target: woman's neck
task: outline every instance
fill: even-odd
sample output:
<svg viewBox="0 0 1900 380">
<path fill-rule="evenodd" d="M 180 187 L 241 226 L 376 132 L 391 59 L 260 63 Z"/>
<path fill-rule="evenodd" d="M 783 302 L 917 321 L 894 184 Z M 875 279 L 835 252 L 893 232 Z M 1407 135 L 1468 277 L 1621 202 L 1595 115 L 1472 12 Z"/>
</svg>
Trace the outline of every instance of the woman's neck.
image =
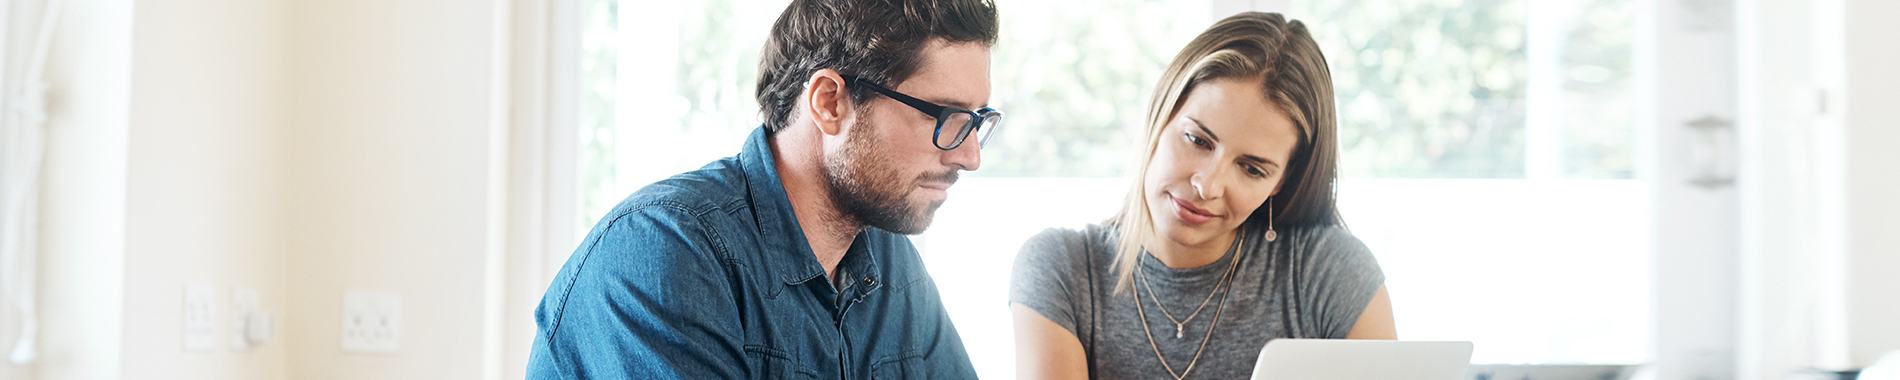
<svg viewBox="0 0 1900 380">
<path fill-rule="evenodd" d="M 1149 247 L 1149 253 L 1170 268 L 1193 268 L 1207 265 L 1219 260 L 1233 244 L 1238 230 L 1230 230 L 1217 237 L 1195 245 L 1181 245 L 1163 236 L 1158 236 L 1151 241 L 1157 242 Z"/>
</svg>

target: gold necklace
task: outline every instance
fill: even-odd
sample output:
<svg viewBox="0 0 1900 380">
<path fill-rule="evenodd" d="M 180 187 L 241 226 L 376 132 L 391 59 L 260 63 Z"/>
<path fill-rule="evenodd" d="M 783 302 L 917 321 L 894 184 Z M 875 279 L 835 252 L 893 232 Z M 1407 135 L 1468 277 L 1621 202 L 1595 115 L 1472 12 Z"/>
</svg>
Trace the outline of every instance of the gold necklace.
<svg viewBox="0 0 1900 380">
<path fill-rule="evenodd" d="M 1178 339 L 1182 339 L 1184 334 L 1184 324 L 1190 321 L 1202 311 L 1207 303 L 1212 299 L 1214 295 L 1219 293 L 1220 287 L 1214 288 L 1199 307 L 1186 319 L 1178 320 L 1160 303 L 1148 281 L 1145 280 L 1145 276 L 1140 277 L 1143 287 L 1149 291 L 1151 299 L 1157 304 L 1157 308 L 1164 313 L 1167 318 L 1177 326 L 1177 332 L 1174 336 Z M 1138 271 L 1142 271 L 1145 275 L 1145 267 L 1138 265 Z"/>
<path fill-rule="evenodd" d="M 1181 373 L 1177 375 L 1160 352 L 1147 323 L 1137 290 L 1135 298 L 1139 318 L 1152 348 L 1166 371 L 1177 380 L 1181 380 L 1185 378 L 1197 362 L 1211 338 L 1212 333 L 1224 308 L 1227 292 L 1220 291 L 1229 285 L 1238 260 L 1241 253 L 1240 247 L 1244 244 L 1244 230 L 1236 238 L 1234 257 L 1230 258 L 1230 267 L 1223 273 L 1222 278 L 1214 291 L 1222 294 L 1222 302 L 1217 305 L 1216 313 L 1203 340 L 1189 364 Z M 1138 270 L 1137 274 L 1146 286 L 1145 272 Z M 1150 288 L 1150 297 L 1154 298 L 1153 292 Z M 1158 307 L 1162 307 L 1157 298 L 1156 302 Z M 1181 325 L 1177 322 L 1178 334 Z M 1163 309 L 1165 315 L 1165 307 Z"/>
</svg>

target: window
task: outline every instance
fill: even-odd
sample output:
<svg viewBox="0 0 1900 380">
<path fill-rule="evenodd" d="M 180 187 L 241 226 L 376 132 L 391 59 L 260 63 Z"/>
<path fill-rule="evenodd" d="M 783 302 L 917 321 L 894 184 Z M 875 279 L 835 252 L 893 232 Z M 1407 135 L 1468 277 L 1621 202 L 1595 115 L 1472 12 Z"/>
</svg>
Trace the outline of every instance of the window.
<svg viewBox="0 0 1900 380">
<path fill-rule="evenodd" d="M 726 0 L 641 2 L 638 7 L 623 6 L 618 0 L 585 0 L 583 39 L 580 160 L 582 234 L 625 196 L 645 185 L 737 153 L 749 133 L 760 124 L 757 104 L 753 97 L 758 53 L 772 24 L 788 0 Z"/>
<path fill-rule="evenodd" d="M 1295 2 L 1290 16 L 1308 21 L 1332 66 L 1340 115 L 1342 181 L 1339 187 L 1342 212 L 1353 232 L 1374 251 L 1386 273 L 1402 338 L 1410 340 L 1469 340 L 1475 343 L 1473 363 L 1641 363 L 1649 360 L 1649 212 L 1647 184 L 1634 178 L 1634 108 L 1632 81 L 1633 0 L 1333 0 Z"/>
<path fill-rule="evenodd" d="M 1402 336 L 1409 340 L 1472 340 L 1477 363 L 1627 363 L 1649 361 L 1649 207 L 1645 183 L 1634 178 L 1631 46 L 1633 0 L 1297 0 L 1286 14 L 1309 24 L 1333 68 L 1341 122 L 1341 208 L 1352 230 L 1373 249 L 1387 273 Z M 985 378 L 1013 378 L 1014 348 L 1006 300 L 1010 267 L 1023 240 L 1046 228 L 1099 222 L 1114 214 L 1127 189 L 1146 102 L 1168 59 L 1212 21 L 1210 0 L 1000 0 L 1003 35 L 993 51 L 993 106 L 1010 114 L 1001 135 L 983 152 L 983 168 L 964 176 L 926 234 L 911 238 L 923 252 L 979 374 Z M 629 193 L 650 182 L 735 154 L 760 119 L 752 94 L 759 48 L 785 0 L 720 0 L 644 3 L 636 11 L 613 0 L 585 0 L 581 149 L 582 231 Z"/>
<path fill-rule="evenodd" d="M 1131 182 L 1122 178 L 1135 160 L 1147 102 L 1155 83 L 1177 51 L 1208 26 L 1209 3 L 1204 0 L 998 0 L 1002 33 L 993 51 L 993 104 L 1009 114 L 1001 136 L 983 152 L 983 166 L 957 183 L 929 230 L 912 240 L 920 247 L 947 307 L 982 379 L 1013 379 L 1015 359 L 1012 321 L 1008 309 L 1008 279 L 1018 250 L 1029 237 L 1047 228 L 1098 223 L 1115 214 Z"/>
</svg>

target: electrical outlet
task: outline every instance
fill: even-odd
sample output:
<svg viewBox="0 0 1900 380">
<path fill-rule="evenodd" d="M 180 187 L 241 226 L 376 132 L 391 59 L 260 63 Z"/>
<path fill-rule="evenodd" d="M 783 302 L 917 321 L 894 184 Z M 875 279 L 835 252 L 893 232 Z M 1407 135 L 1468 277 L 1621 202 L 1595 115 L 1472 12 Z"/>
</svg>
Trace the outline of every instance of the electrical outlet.
<svg viewBox="0 0 1900 380">
<path fill-rule="evenodd" d="M 272 334 L 272 316 L 270 312 L 263 310 L 261 302 L 261 293 L 257 288 L 239 287 L 233 290 L 231 342 L 232 348 L 238 350 L 248 350 L 253 347 L 261 345 L 269 340 Z"/>
<path fill-rule="evenodd" d="M 216 325 L 214 315 L 216 304 L 215 287 L 209 285 L 195 284 L 185 286 L 183 314 L 183 347 L 186 352 L 206 352 L 215 349 L 215 341 Z"/>
<path fill-rule="evenodd" d="M 400 346 L 400 298 L 396 293 L 371 291 L 347 291 L 344 301 L 341 344 L 343 351 L 351 353 L 396 353 Z"/>
</svg>

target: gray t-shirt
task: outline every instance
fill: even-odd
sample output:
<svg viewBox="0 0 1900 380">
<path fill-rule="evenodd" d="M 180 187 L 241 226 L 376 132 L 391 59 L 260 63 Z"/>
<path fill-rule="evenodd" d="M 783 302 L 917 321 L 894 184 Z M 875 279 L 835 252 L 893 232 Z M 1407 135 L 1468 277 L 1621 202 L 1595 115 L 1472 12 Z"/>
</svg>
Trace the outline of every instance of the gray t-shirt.
<svg viewBox="0 0 1900 380">
<path fill-rule="evenodd" d="M 1331 226 L 1280 230 L 1277 241 L 1267 243 L 1261 233 L 1249 230 L 1237 256 L 1233 247 L 1219 260 L 1198 268 L 1171 269 L 1144 252 L 1141 262 L 1149 287 L 1136 280 L 1131 290 L 1116 294 L 1113 268 L 1116 232 L 1106 226 L 1090 225 L 1083 229 L 1047 229 L 1028 240 L 1020 251 L 1013 270 L 1009 301 L 1026 306 L 1073 333 L 1084 348 L 1091 379 L 1172 379 L 1157 356 L 1156 349 L 1177 375 L 1187 369 L 1204 339 L 1211 339 L 1187 376 L 1198 379 L 1247 378 L 1264 343 L 1273 338 L 1344 338 L 1385 279 L 1371 252 L 1345 229 Z M 1224 302 L 1218 293 L 1198 315 L 1187 321 L 1181 338 L 1176 338 L 1176 326 L 1156 306 L 1156 299 L 1178 320 L 1185 319 L 1215 291 L 1225 270 L 1238 257 L 1230 292 Z M 1153 345 L 1138 316 L 1135 294 L 1142 303 Z M 1219 310 L 1217 329 L 1207 338 Z"/>
</svg>

